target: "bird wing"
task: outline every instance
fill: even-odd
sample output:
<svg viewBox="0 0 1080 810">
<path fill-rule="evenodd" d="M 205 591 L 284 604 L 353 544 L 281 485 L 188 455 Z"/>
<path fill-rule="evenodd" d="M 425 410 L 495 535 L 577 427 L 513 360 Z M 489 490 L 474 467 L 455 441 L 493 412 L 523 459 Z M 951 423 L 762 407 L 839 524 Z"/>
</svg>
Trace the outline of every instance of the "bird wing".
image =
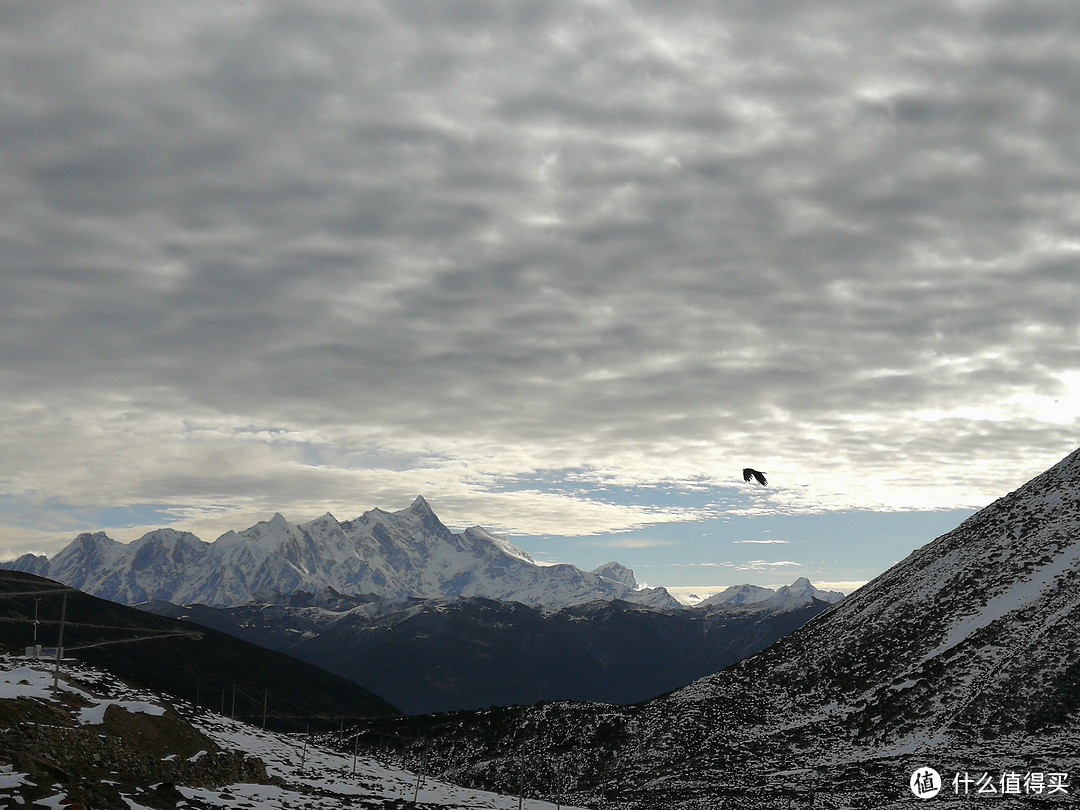
<svg viewBox="0 0 1080 810">
<path fill-rule="evenodd" d="M 751 468 L 743 468 L 743 477 L 745 482 L 749 482 L 753 477 L 760 485 L 765 486 L 767 485 L 765 474 Z"/>
</svg>

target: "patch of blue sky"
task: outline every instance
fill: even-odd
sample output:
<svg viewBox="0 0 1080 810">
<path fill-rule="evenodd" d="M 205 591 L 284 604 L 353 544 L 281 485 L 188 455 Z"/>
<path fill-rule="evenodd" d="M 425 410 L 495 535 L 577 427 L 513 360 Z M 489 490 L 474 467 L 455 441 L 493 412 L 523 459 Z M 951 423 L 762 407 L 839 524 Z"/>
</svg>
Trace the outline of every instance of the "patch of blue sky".
<svg viewBox="0 0 1080 810">
<path fill-rule="evenodd" d="M 869 581 L 921 546 L 961 524 L 974 510 L 950 510 L 946 511 L 900 512 L 851 511 L 804 514 L 731 514 L 721 511 L 692 522 L 660 522 L 629 531 L 584 537 L 516 537 L 512 540 L 538 559 L 571 561 L 588 570 L 615 558 L 633 569 L 640 581 L 675 586 L 752 583 L 773 586 L 790 583 L 802 575 L 814 581 Z M 715 507 L 715 498 L 693 503 L 694 498 L 679 498 L 673 493 L 667 505 Z M 657 503 L 650 495 L 646 503 Z"/>
<path fill-rule="evenodd" d="M 740 487 L 719 487 L 701 482 L 685 482 L 630 486 L 607 482 L 598 473 L 582 468 L 541 471 L 501 478 L 491 483 L 490 489 L 499 492 L 538 491 L 585 499 L 601 503 L 639 507 L 657 511 L 671 510 L 710 511 L 737 505 L 746 507 L 750 502 L 750 495 L 741 491 Z"/>
<path fill-rule="evenodd" d="M 19 496 L 1 495 L 0 500 L 0 520 L 10 526 L 41 531 L 72 533 L 72 540 L 79 532 L 98 531 L 105 527 L 126 528 L 140 526 L 169 526 L 181 519 L 181 510 L 165 504 L 142 504 L 126 506 L 109 506 L 65 504 L 50 498 L 42 500 Z"/>
</svg>

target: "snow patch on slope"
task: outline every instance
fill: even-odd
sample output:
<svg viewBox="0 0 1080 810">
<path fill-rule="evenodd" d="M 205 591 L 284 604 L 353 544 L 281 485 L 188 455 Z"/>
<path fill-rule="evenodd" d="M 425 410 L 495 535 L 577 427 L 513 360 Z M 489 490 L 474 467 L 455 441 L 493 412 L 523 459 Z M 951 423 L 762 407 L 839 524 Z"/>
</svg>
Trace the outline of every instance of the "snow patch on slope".
<svg viewBox="0 0 1080 810">
<path fill-rule="evenodd" d="M 1015 611 L 1021 610 L 1043 599 L 1047 592 L 1056 588 L 1060 577 L 1080 564 L 1080 543 L 1073 543 L 1052 560 L 1032 573 L 1030 578 L 1014 582 L 1003 592 L 991 598 L 976 613 L 963 617 L 952 626 L 943 642 L 927 654 L 924 661 L 938 656 L 969 638 L 972 634 Z"/>
</svg>

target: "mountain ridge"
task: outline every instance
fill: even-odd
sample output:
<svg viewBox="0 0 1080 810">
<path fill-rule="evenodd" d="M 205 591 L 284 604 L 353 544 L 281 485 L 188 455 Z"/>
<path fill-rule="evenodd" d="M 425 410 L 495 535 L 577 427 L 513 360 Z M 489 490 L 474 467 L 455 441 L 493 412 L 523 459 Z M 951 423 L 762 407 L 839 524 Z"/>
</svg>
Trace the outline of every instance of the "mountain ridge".
<svg viewBox="0 0 1080 810">
<path fill-rule="evenodd" d="M 762 601 L 752 609 L 716 607 L 655 608 L 614 599 L 576 605 L 555 610 L 473 597 L 391 603 L 375 599 L 359 604 L 345 597 L 334 600 L 296 600 L 289 606 L 252 604 L 229 608 L 158 603 L 139 606 L 146 611 L 190 621 L 296 657 L 347 678 L 388 699 L 410 715 L 569 699 L 628 704 L 657 696 L 731 664 L 770 645 L 828 607 L 819 599 Z"/>
<path fill-rule="evenodd" d="M 165 528 L 151 531 L 129 544 L 120 543 L 102 532 L 82 533 L 51 559 L 30 553 L 0 566 L 48 577 L 93 594 L 126 604 L 160 601 L 228 607 L 258 600 L 282 600 L 299 591 L 329 590 L 350 595 L 374 594 L 392 600 L 473 596 L 520 602 L 535 607 L 563 607 L 600 599 L 618 599 L 676 609 L 680 604 L 663 588 L 638 588 L 632 570 L 612 562 L 590 573 L 570 564 L 540 565 L 507 539 L 476 525 L 456 534 L 442 523 L 423 496 L 418 496 L 406 509 L 391 513 L 376 507 L 351 520 L 339 521 L 330 513 L 304 523 L 292 524 L 279 513 L 242 531 L 229 530 L 209 544 L 191 533 Z"/>
</svg>

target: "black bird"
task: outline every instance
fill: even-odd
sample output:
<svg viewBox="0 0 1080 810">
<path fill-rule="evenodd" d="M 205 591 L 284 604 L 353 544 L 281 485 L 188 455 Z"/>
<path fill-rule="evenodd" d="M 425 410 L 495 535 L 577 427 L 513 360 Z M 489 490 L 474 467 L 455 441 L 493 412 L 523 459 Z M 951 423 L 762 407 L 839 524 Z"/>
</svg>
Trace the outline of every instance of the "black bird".
<svg viewBox="0 0 1080 810">
<path fill-rule="evenodd" d="M 766 486 L 767 484 L 765 473 L 749 468 L 743 468 L 743 478 L 745 482 L 750 482 L 753 477 L 761 486 Z"/>
</svg>

